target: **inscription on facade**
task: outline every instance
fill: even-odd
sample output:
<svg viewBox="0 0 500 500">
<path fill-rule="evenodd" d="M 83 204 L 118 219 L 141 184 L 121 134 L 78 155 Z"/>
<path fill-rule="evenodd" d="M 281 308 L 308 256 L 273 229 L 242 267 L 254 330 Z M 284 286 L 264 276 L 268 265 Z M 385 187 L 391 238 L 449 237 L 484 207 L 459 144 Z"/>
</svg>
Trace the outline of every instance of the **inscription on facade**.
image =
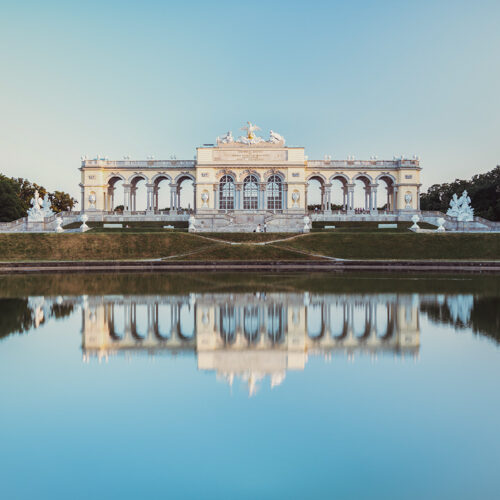
<svg viewBox="0 0 500 500">
<path fill-rule="evenodd" d="M 247 149 L 242 151 L 234 150 L 213 150 L 213 161 L 220 162 L 228 161 L 235 162 L 251 162 L 284 161 L 288 160 L 286 151 L 273 151 L 251 150 Z"/>
</svg>

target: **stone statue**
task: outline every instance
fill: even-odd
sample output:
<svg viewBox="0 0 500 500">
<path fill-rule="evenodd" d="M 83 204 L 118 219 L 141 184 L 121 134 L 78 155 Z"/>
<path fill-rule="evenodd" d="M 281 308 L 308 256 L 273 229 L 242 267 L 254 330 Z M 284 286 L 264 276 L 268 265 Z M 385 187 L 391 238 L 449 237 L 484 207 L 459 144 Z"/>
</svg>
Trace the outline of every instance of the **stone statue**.
<svg viewBox="0 0 500 500">
<path fill-rule="evenodd" d="M 64 230 L 62 227 L 63 220 L 62 217 L 57 217 L 55 220 L 56 225 L 55 230 L 55 232 L 60 233 L 64 232 Z"/>
<path fill-rule="evenodd" d="M 435 230 L 438 232 L 444 232 L 445 230 L 444 225 L 446 221 L 445 220 L 445 219 L 440 217 L 440 218 L 437 219 L 438 228 Z"/>
<path fill-rule="evenodd" d="M 85 232 L 90 229 L 88 225 L 85 223 L 88 221 L 88 217 L 85 213 L 80 216 L 80 220 L 82 223 L 79 229 L 80 229 L 81 232 Z"/>
<path fill-rule="evenodd" d="M 232 131 L 228 131 L 226 135 L 217 137 L 217 144 L 229 144 L 234 142 L 234 137 L 233 139 Z"/>
<path fill-rule="evenodd" d="M 285 139 L 281 135 L 277 133 L 272 130 L 270 130 L 270 137 L 269 142 L 275 144 L 280 144 L 284 145 L 285 143 Z"/>
<path fill-rule="evenodd" d="M 305 215 L 303 221 L 304 225 L 303 232 L 306 233 L 310 232 L 311 226 L 311 220 L 309 216 L 307 215 Z"/>
<path fill-rule="evenodd" d="M 45 217 L 49 217 L 55 214 L 51 207 L 51 202 L 47 193 L 43 199 L 42 205 L 42 209 L 44 216 Z"/>
<path fill-rule="evenodd" d="M 194 215 L 190 215 L 189 219 L 188 220 L 188 231 L 191 232 L 196 232 L 195 222 L 196 222 Z"/>
<path fill-rule="evenodd" d="M 459 199 L 456 193 L 454 194 L 450 203 L 450 207 L 447 212 L 447 215 L 451 217 L 456 218 L 458 222 L 470 222 L 474 221 L 474 210 L 471 206 L 471 201 L 466 190 L 464 191 Z"/>
<path fill-rule="evenodd" d="M 203 203 L 202 208 L 208 208 L 209 193 L 206 191 L 204 191 L 201 196 L 201 199 Z"/>
<path fill-rule="evenodd" d="M 410 209 L 412 208 L 411 204 L 412 200 L 412 194 L 410 193 L 406 193 L 404 197 L 405 201 L 406 204 L 405 209 Z"/>
<path fill-rule="evenodd" d="M 261 130 L 257 125 L 250 123 L 252 122 L 247 121 L 247 125 L 246 127 L 242 127 L 241 130 L 246 130 L 247 132 L 247 139 L 251 139 L 249 140 L 255 139 L 254 131 Z"/>
<path fill-rule="evenodd" d="M 43 209 L 43 202 L 42 198 L 40 198 L 38 190 L 36 190 L 33 197 L 30 201 L 31 207 L 28 211 L 28 222 L 42 222 L 45 216 Z"/>
<path fill-rule="evenodd" d="M 300 194 L 296 189 L 292 194 L 292 198 L 293 204 L 292 208 L 299 208 L 298 202 L 300 198 Z"/>
<path fill-rule="evenodd" d="M 416 231 L 420 229 L 420 228 L 417 223 L 419 222 L 420 218 L 418 215 L 413 215 L 411 219 L 413 223 L 413 225 L 409 228 Z"/>
</svg>

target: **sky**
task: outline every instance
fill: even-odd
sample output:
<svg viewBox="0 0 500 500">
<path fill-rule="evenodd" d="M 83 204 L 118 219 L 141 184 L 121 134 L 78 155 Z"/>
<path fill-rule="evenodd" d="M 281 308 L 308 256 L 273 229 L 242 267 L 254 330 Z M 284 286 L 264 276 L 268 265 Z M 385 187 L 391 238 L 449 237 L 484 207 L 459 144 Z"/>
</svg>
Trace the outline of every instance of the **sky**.
<svg viewBox="0 0 500 500">
<path fill-rule="evenodd" d="M 322 159 L 326 153 L 339 160 L 353 154 L 357 160 L 375 155 L 382 159 L 418 154 L 421 158 L 423 187 L 485 172 L 500 164 L 500 1 L 293 1 L 132 1 L 0 1 L 0 149 L 0 172 L 9 176 L 25 177 L 52 190 L 65 190 L 79 199 L 80 155 L 143 159 L 153 154 L 156 159 L 193 159 L 197 147 L 232 129 L 235 135 L 248 119 L 261 127 L 265 136 L 270 128 L 285 136 L 289 145 L 304 146 L 309 159 Z"/>
</svg>

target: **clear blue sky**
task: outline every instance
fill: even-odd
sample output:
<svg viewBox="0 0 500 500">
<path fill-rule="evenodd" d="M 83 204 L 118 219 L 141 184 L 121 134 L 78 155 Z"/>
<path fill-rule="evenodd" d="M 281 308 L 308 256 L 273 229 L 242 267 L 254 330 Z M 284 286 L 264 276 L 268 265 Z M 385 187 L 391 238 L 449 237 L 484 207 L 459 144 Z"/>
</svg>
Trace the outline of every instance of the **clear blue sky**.
<svg viewBox="0 0 500 500">
<path fill-rule="evenodd" d="M 351 154 L 360 160 L 376 153 L 380 158 L 417 154 L 422 157 L 424 186 L 490 170 L 500 162 L 500 1 L 421 1 L 417 2 L 385 1 L 281 1 L 213 2 L 189 1 L 167 2 L 146 1 L 0 2 L 0 59 L 2 71 L 0 82 L 0 171 L 8 175 L 26 177 L 49 188 L 66 190 L 79 198 L 79 163 L 81 154 L 99 154 L 119 159 L 127 153 L 138 160 L 152 154 L 157 158 L 193 158 L 196 147 L 231 129 L 236 133 L 246 119 L 256 122 L 266 132 L 271 128 L 285 136 L 289 144 L 305 146 L 310 158 L 322 158 L 325 153 L 341 159 Z"/>
</svg>

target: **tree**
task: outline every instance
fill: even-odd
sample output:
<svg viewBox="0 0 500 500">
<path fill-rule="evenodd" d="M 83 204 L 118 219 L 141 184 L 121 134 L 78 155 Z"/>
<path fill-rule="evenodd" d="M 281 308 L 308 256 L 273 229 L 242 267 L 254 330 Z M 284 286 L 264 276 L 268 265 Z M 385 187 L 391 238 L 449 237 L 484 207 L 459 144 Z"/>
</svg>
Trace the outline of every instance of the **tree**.
<svg viewBox="0 0 500 500">
<path fill-rule="evenodd" d="M 20 218 L 26 215 L 23 205 L 16 190 L 16 186 L 14 182 L 4 176 L 0 176 L 0 222 L 9 222 Z"/>
<path fill-rule="evenodd" d="M 500 220 L 500 166 L 497 167 L 491 171 L 484 174 L 474 175 L 469 181 L 457 179 L 451 183 L 436 184 L 430 187 L 427 192 L 422 194 L 420 200 L 420 206 L 422 210 L 436 210 L 446 213 L 451 199 L 454 193 L 460 195 L 466 189 L 471 199 L 471 204 L 474 209 L 474 214 L 487 219 L 498 221 Z"/>
<path fill-rule="evenodd" d="M 53 191 L 55 192 L 49 195 L 51 202 L 51 206 L 53 211 L 57 213 L 65 211 L 71 211 L 77 201 L 77 200 L 73 198 L 67 193 L 60 191 Z"/>
</svg>

